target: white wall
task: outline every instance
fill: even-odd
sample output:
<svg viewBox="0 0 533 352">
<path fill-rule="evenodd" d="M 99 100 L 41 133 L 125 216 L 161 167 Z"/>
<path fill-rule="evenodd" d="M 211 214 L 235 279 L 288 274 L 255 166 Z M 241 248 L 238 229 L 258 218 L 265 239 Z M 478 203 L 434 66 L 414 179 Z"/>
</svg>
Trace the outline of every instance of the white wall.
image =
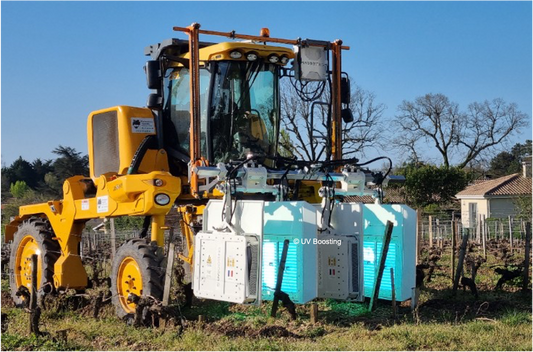
<svg viewBox="0 0 533 352">
<path fill-rule="evenodd" d="M 470 224 L 470 215 L 469 211 L 470 207 L 469 204 L 473 203 L 477 204 L 477 220 L 481 214 L 481 216 L 485 215 L 485 218 L 507 218 L 509 215 L 514 216 L 519 212 L 515 203 L 516 198 L 491 198 L 487 199 L 461 199 L 461 219 L 463 227 L 474 227 L 476 224 Z"/>
<path fill-rule="evenodd" d="M 488 212 L 487 199 L 461 199 L 461 219 L 463 227 L 469 228 L 475 226 L 475 224 L 470 224 L 470 215 L 469 210 L 470 208 L 469 203 L 473 203 L 477 204 L 477 218 L 478 220 L 480 215 L 485 215 L 485 217 L 488 217 Z"/>
</svg>

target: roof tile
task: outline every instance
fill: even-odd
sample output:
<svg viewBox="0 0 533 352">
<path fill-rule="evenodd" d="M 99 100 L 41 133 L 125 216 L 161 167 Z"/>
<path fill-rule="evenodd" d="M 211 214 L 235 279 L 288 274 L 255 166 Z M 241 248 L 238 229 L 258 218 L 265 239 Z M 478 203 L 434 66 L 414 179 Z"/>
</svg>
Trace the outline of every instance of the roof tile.
<svg viewBox="0 0 533 352">
<path fill-rule="evenodd" d="M 481 182 L 477 182 L 467 187 L 462 191 L 456 194 L 456 196 L 502 196 L 507 195 L 514 196 L 532 194 L 532 182 L 531 178 L 525 178 L 518 174 L 512 174 L 505 176 L 493 180 L 489 180 Z"/>
</svg>

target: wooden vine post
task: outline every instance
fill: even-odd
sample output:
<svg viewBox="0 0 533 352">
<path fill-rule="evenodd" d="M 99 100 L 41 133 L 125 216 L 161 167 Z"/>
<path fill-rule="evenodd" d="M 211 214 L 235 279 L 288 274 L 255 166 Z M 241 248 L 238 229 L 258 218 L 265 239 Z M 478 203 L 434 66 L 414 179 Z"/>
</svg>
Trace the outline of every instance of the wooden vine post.
<svg viewBox="0 0 533 352">
<path fill-rule="evenodd" d="M 463 235 L 462 242 L 460 249 L 459 257 L 453 286 L 453 292 L 455 295 L 459 284 L 459 283 L 463 269 L 464 258 L 466 253 L 467 246 L 469 234 L 469 230 L 465 228 L 465 234 Z"/>
<path fill-rule="evenodd" d="M 377 301 L 379 295 L 379 291 L 383 274 L 385 268 L 385 264 L 394 225 L 391 221 L 387 221 L 383 242 L 381 254 L 379 264 L 378 271 L 374 283 L 373 291 L 370 302 L 369 311 L 373 310 Z"/>
<path fill-rule="evenodd" d="M 452 230 L 451 249 L 451 278 L 453 282 L 454 277 L 455 261 L 456 241 L 457 224 L 455 220 L 452 223 Z"/>
<path fill-rule="evenodd" d="M 429 216 L 429 248 L 432 248 L 433 246 L 433 226 L 432 222 L 433 222 L 432 216 Z"/>
<path fill-rule="evenodd" d="M 31 278 L 31 286 L 29 307 L 30 311 L 30 317 L 29 330 L 30 334 L 40 335 L 39 327 L 40 313 L 41 313 L 37 303 L 38 297 L 37 287 L 38 269 L 38 255 L 34 254 L 31 257 L 31 267 L 32 271 Z"/>
<path fill-rule="evenodd" d="M 530 256 L 531 244 L 532 234 L 531 223 L 527 222 L 529 223 L 526 223 L 526 233 L 525 238 L 526 236 L 525 247 L 525 259 L 524 263 L 523 282 L 523 288 L 522 286 L 523 291 L 527 291 L 527 290 L 529 283 L 529 268 Z"/>
</svg>

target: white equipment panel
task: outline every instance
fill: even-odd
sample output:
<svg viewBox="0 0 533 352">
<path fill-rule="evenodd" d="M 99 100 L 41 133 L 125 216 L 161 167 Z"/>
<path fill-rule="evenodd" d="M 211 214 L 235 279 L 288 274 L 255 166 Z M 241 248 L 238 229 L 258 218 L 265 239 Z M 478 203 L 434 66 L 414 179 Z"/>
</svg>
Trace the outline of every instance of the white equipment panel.
<svg viewBox="0 0 533 352">
<path fill-rule="evenodd" d="M 196 235 L 195 248 L 194 292 L 197 297 L 226 301 L 236 303 L 247 303 L 256 301 L 258 292 L 258 282 L 257 274 L 253 275 L 258 269 L 259 243 L 256 236 L 240 235 L 219 232 L 207 233 L 201 232 Z"/>
<path fill-rule="evenodd" d="M 231 228 L 224 228 L 222 217 L 224 206 L 223 202 L 219 200 L 211 200 L 204 211 L 203 224 L 203 231 L 198 233 L 195 238 L 193 289 L 196 297 L 238 303 L 261 303 L 261 259 L 263 228 L 263 215 L 264 201 L 234 201 L 232 207 Z"/>
<path fill-rule="evenodd" d="M 327 61 L 327 52 L 321 47 L 306 47 L 294 46 L 294 51 L 296 55 L 296 58 L 294 66 L 296 79 L 297 78 L 303 81 L 325 81 L 327 78 L 327 70 L 328 66 Z"/>
<path fill-rule="evenodd" d="M 364 276 L 362 238 L 362 203 L 336 203 L 332 209 L 329 234 L 319 235 L 318 240 L 318 298 L 330 298 L 348 301 L 364 301 Z M 318 208 L 318 223 L 322 223 L 322 210 Z"/>
<path fill-rule="evenodd" d="M 347 301 L 360 301 L 364 299 L 362 292 L 364 285 L 362 284 L 361 269 L 360 243 L 359 239 L 352 236 L 336 235 L 319 236 L 318 248 L 318 293 L 320 298 L 329 298 Z M 338 240 L 340 245 L 335 244 Z"/>
</svg>

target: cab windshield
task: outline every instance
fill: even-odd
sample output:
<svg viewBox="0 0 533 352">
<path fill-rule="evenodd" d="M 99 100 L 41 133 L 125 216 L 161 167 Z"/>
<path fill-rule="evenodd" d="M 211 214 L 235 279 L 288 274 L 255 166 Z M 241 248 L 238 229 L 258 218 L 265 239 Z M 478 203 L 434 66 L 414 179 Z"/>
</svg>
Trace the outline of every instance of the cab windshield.
<svg viewBox="0 0 533 352">
<path fill-rule="evenodd" d="M 215 162 L 224 162 L 243 159 L 251 154 L 261 156 L 274 156 L 276 149 L 279 121 L 277 66 L 259 61 L 252 62 L 232 61 L 221 61 L 213 63 L 212 78 L 212 90 L 209 111 L 209 126 L 211 138 L 208 151 L 209 159 Z"/>
<path fill-rule="evenodd" d="M 278 88 L 278 67 L 273 64 L 258 62 L 218 61 L 212 62 L 200 69 L 200 108 L 201 112 L 200 131 L 200 144 L 201 154 L 213 163 L 244 159 L 250 154 L 262 157 L 275 155 L 279 125 Z M 189 83 L 190 77 L 188 68 L 178 68 L 170 71 L 166 76 L 169 93 L 165 105 L 166 115 L 165 140 L 166 146 L 188 156 L 190 148 L 190 96 Z"/>
</svg>

